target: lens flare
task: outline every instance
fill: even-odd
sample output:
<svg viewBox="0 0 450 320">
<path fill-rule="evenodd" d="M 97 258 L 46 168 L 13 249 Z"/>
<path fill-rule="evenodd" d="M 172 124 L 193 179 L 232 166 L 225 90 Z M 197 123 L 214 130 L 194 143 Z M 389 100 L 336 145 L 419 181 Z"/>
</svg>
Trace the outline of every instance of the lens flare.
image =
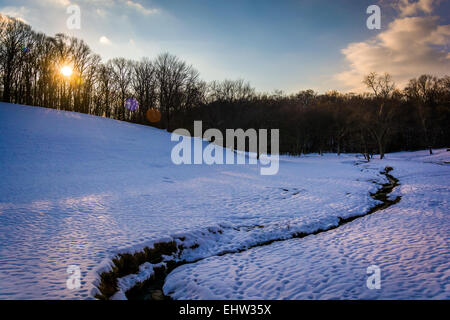
<svg viewBox="0 0 450 320">
<path fill-rule="evenodd" d="M 125 102 L 125 106 L 128 110 L 132 111 L 136 111 L 137 110 L 139 106 L 138 101 L 134 98 L 127 98 Z"/>
<path fill-rule="evenodd" d="M 149 122 L 154 123 L 159 122 L 161 119 L 161 114 L 159 110 L 158 109 L 150 108 L 146 113 L 146 117 Z"/>
<path fill-rule="evenodd" d="M 67 76 L 65 77 L 69 77 L 71 76 L 73 72 L 72 68 L 68 66 L 63 66 L 65 67 L 62 67 L 60 71 L 62 75 Z"/>
</svg>

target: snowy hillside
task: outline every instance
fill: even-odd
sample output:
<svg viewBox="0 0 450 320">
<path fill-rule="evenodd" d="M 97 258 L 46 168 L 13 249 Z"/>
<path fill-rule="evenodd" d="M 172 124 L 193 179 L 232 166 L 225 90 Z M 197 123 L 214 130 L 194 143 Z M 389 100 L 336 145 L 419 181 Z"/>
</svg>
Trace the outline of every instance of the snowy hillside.
<svg viewBox="0 0 450 320">
<path fill-rule="evenodd" d="M 196 245 L 184 253 L 183 259 L 201 261 L 176 268 L 167 279 L 165 293 L 177 298 L 379 298 L 450 298 L 449 219 L 450 167 L 444 163 L 450 159 L 450 153 L 443 150 L 431 158 L 422 153 L 404 153 L 388 155 L 386 160 L 363 164 L 356 155 L 291 157 L 281 156 L 279 174 L 272 176 L 261 176 L 256 165 L 173 165 L 170 155 L 173 145 L 169 133 L 149 127 L 81 114 L 34 107 L 0 104 L 0 299 L 85 299 L 94 297 L 100 273 L 117 253 L 137 251 L 157 241 L 179 238 Z M 371 196 L 387 178 L 379 172 L 389 164 L 402 185 L 394 191 L 403 198 L 398 204 L 330 231 L 300 239 L 281 241 L 262 247 L 257 245 L 268 241 L 288 239 L 295 232 L 309 232 L 338 224 L 339 219 L 362 214 L 377 203 Z M 378 264 L 387 273 L 381 291 L 369 292 L 365 285 L 365 268 L 370 264 Z M 66 286 L 68 265 L 80 266 L 82 278 L 81 289 L 70 290 Z M 242 250 L 251 246 L 256 247 L 239 253 L 216 257 L 219 253 Z"/>
</svg>

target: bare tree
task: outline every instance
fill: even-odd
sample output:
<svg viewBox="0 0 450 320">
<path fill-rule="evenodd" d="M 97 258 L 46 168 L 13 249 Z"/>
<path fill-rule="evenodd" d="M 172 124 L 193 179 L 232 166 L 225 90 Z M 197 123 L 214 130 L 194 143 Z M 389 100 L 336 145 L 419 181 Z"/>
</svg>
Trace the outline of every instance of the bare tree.
<svg viewBox="0 0 450 320">
<path fill-rule="evenodd" d="M 71 84 L 74 93 L 73 110 L 87 113 L 89 108 L 88 99 L 85 92 L 90 90 L 95 72 L 96 65 L 99 63 L 99 58 L 97 55 L 93 55 L 89 47 L 81 40 L 71 37 L 68 48 L 70 55 L 70 61 L 72 62 L 74 75 L 73 73 Z"/>
<path fill-rule="evenodd" d="M 179 95 L 186 82 L 189 78 L 189 74 L 192 67 L 187 65 L 184 61 L 179 60 L 176 56 L 166 53 L 157 56 L 155 63 L 156 76 L 158 87 L 159 102 L 160 108 L 164 112 L 166 121 L 166 127 L 170 132 L 170 124 L 172 112 L 178 110 L 180 107 L 179 100 L 180 102 Z"/>
<path fill-rule="evenodd" d="M 21 21 L 0 15 L 0 60 L 2 73 L 3 93 L 3 101 L 7 102 L 11 102 L 11 94 L 13 83 L 17 80 L 16 77 L 21 66 L 25 52 L 23 49 L 26 48 L 32 37 L 32 32 L 30 27 Z"/>
<path fill-rule="evenodd" d="M 407 96 L 415 105 L 422 129 L 424 133 L 424 138 L 426 145 L 429 150 L 430 155 L 433 154 L 432 149 L 432 144 L 429 127 L 430 125 L 430 116 L 431 110 L 430 110 L 436 99 L 440 89 L 440 82 L 438 78 L 430 75 L 422 75 L 415 79 L 411 79 L 405 90 Z"/>
<path fill-rule="evenodd" d="M 99 111 L 100 115 L 110 118 L 112 114 L 111 102 L 113 101 L 113 69 L 111 63 L 101 64 L 97 70 L 96 77 L 98 89 L 97 92 L 98 99 L 98 103 L 100 106 Z"/>
<path fill-rule="evenodd" d="M 393 110 L 389 104 L 389 101 L 393 94 L 395 89 L 395 85 L 391 76 L 387 73 L 380 76 L 373 72 L 364 78 L 363 82 L 367 87 L 373 91 L 376 105 L 375 111 L 372 115 L 371 124 L 368 128 L 377 142 L 380 156 L 380 160 L 384 158 L 386 138 L 392 125 L 391 121 L 393 114 Z"/>
<path fill-rule="evenodd" d="M 134 75 L 132 78 L 132 86 L 139 103 L 139 113 L 140 121 L 144 121 L 146 111 L 151 108 L 155 107 L 156 103 L 157 96 L 156 89 L 157 85 L 156 80 L 156 74 L 154 66 L 152 62 L 148 58 L 143 58 L 142 60 L 133 64 Z"/>
<path fill-rule="evenodd" d="M 255 90 L 251 87 L 249 83 L 244 82 L 241 78 L 237 80 L 225 80 L 221 82 L 216 81 L 212 81 L 209 86 L 210 86 L 210 95 L 213 100 L 228 102 L 233 102 L 238 101 L 247 100 L 251 98 L 255 95 Z"/>
<path fill-rule="evenodd" d="M 111 60 L 112 74 L 113 79 L 115 88 L 119 91 L 119 98 L 116 104 L 116 112 L 117 119 L 121 120 L 125 120 L 126 112 L 124 107 L 125 99 L 129 96 L 131 81 L 132 83 L 132 62 L 123 58 L 116 58 Z"/>
<path fill-rule="evenodd" d="M 205 128 L 213 127 L 223 131 L 227 128 L 280 128 L 280 151 L 297 154 L 312 152 L 362 152 L 368 161 L 378 149 L 382 159 L 386 150 L 409 150 L 423 147 L 423 141 L 429 147 L 448 147 L 450 134 L 448 123 L 450 122 L 450 77 L 437 78 L 431 75 L 424 75 L 411 81 L 403 92 L 397 91 L 390 76 L 371 73 L 363 80 L 372 94 L 341 94 L 337 92 L 319 94 L 310 89 L 288 95 L 279 90 L 272 93 L 256 93 L 249 83 L 242 80 L 214 81 L 208 84 L 201 80 L 198 71 L 175 56 L 165 53 L 152 60 L 145 58 L 137 62 L 119 58 L 103 64 L 99 56 L 94 54 L 83 41 L 63 34 L 48 37 L 44 34 L 33 32 L 30 27 L 18 20 L 0 15 L 0 99 L 15 103 L 22 103 L 93 114 L 128 121 L 145 123 L 145 111 L 151 108 L 159 108 L 163 116 L 161 126 L 171 130 L 176 126 L 191 129 L 193 120 L 204 120 Z M 137 98 L 140 106 L 138 111 L 127 111 L 123 104 L 128 97 Z M 63 76 L 60 71 L 65 64 L 73 68 L 72 76 Z"/>
</svg>

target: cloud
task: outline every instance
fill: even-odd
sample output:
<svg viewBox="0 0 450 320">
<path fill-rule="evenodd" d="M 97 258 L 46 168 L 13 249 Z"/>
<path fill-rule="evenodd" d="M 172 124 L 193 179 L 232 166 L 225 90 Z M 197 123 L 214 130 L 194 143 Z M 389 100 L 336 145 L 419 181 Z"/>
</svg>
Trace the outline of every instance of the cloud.
<svg viewBox="0 0 450 320">
<path fill-rule="evenodd" d="M 105 18 L 106 16 L 106 11 L 101 9 L 96 9 L 95 11 L 97 15 L 101 17 L 101 18 Z"/>
<path fill-rule="evenodd" d="M 363 42 L 351 43 L 341 51 L 344 55 L 349 64 L 349 69 L 335 75 L 335 79 L 348 90 L 359 92 L 366 91 L 361 81 L 364 76 L 373 71 L 380 73 L 388 72 L 392 75 L 395 82 L 402 88 L 410 79 L 426 73 L 441 76 L 449 73 L 450 67 L 450 55 L 449 51 L 450 35 L 450 25 L 438 25 L 439 17 L 433 16 L 425 16 L 423 17 L 408 17 L 398 18 L 391 22 L 385 31 L 380 33 L 375 37 Z"/>
<path fill-rule="evenodd" d="M 35 20 L 34 18 L 37 10 L 43 8 L 47 9 L 47 15 L 50 8 L 60 9 L 68 6 L 71 4 L 70 0 L 30 0 L 26 6 L 7 6 L 0 9 L 0 13 L 13 17 L 26 23 L 30 23 L 29 19 L 30 20 Z"/>
<path fill-rule="evenodd" d="M 129 0 L 127 2 L 126 0 L 126 5 L 131 8 L 132 8 L 145 15 L 158 14 L 159 12 L 159 10 L 155 8 L 146 8 L 142 5 L 140 3 Z"/>
<path fill-rule="evenodd" d="M 71 2 L 68 0 L 47 0 L 47 2 L 50 2 L 56 5 L 63 6 L 67 6 L 71 5 Z"/>
<path fill-rule="evenodd" d="M 0 13 L 7 16 L 15 18 L 25 23 L 27 23 L 26 18 L 25 18 L 29 11 L 28 9 L 23 6 L 19 7 L 8 6 L 0 9 Z"/>
<path fill-rule="evenodd" d="M 47 6 L 66 7 L 72 4 L 71 3 L 70 0 L 32 0 L 30 4 L 30 5 L 33 4 L 43 6 Z"/>
<path fill-rule="evenodd" d="M 104 45 L 110 45 L 113 43 L 105 36 L 101 36 L 99 40 L 100 43 Z"/>
<path fill-rule="evenodd" d="M 430 14 L 433 10 L 433 4 L 434 0 L 420 0 L 412 2 L 408 0 L 400 0 L 398 4 L 398 8 L 400 12 L 400 16 L 402 17 L 411 16 L 422 12 Z"/>
</svg>

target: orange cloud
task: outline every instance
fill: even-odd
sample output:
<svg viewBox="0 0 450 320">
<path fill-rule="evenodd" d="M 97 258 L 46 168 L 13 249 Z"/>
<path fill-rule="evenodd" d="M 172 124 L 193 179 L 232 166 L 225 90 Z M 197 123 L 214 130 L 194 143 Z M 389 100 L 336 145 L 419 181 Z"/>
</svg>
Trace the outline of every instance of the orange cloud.
<svg viewBox="0 0 450 320">
<path fill-rule="evenodd" d="M 388 25 L 387 30 L 364 42 L 350 43 L 342 52 L 349 64 L 349 69 L 334 76 L 346 89 L 356 92 L 366 91 L 361 81 L 364 76 L 373 71 L 380 73 L 389 72 L 398 85 L 403 86 L 410 79 L 424 73 L 440 76 L 450 73 L 450 56 L 449 52 L 450 32 L 450 25 L 438 25 L 438 17 L 431 16 L 423 17 L 405 17 L 396 19 Z"/>
</svg>

